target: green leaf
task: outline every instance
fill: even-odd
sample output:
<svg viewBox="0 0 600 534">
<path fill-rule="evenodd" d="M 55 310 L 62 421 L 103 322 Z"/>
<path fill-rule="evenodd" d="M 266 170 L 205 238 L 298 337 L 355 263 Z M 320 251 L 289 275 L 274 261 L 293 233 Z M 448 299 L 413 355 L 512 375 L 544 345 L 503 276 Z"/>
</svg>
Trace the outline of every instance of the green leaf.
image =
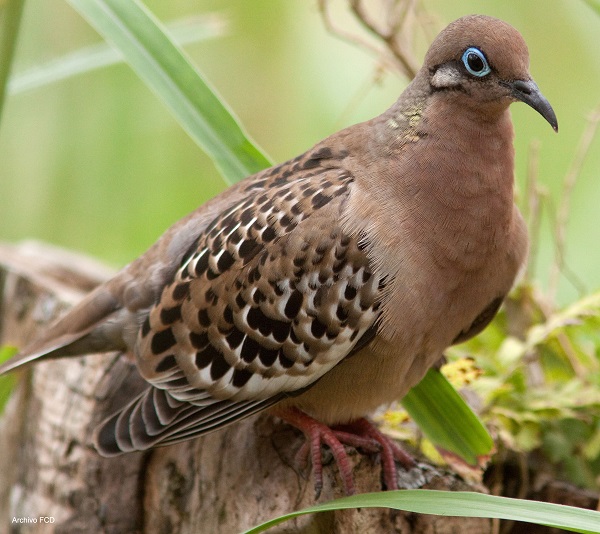
<svg viewBox="0 0 600 534">
<path fill-rule="evenodd" d="M 0 9 L 0 117 L 1 117 L 10 70 L 14 54 L 21 17 L 24 4 L 24 0 L 7 0 L 6 5 Z"/>
<path fill-rule="evenodd" d="M 459 517 L 495 518 L 526 522 L 583 533 L 600 533 L 600 512 L 548 503 L 515 499 L 470 492 L 451 492 L 432 490 L 400 490 L 356 495 L 317 505 L 273 519 L 244 532 L 244 534 L 256 534 L 287 520 L 309 513 L 355 508 L 390 508 L 417 513 Z"/>
<path fill-rule="evenodd" d="M 76 76 L 123 62 L 124 58 L 120 51 L 104 42 L 96 45 L 87 46 L 18 73 L 12 75 L 8 85 L 9 95 L 17 94 L 32 90 Z M 178 46 L 216 38 L 225 34 L 227 26 L 227 20 L 220 13 L 212 13 L 199 16 L 189 17 L 169 23 L 166 28 Z"/>
<path fill-rule="evenodd" d="M 597 14 L 600 15 L 600 0 L 585 0 L 585 1 L 590 7 L 591 8 L 596 11 Z"/>
<path fill-rule="evenodd" d="M 426 376 L 417 386 L 413 387 L 401 401 L 404 407 L 423 432 L 436 446 L 459 456 L 467 463 L 474 466 L 479 464 L 479 458 L 490 454 L 494 446 L 493 441 L 483 424 L 443 375 L 437 369 L 430 369 Z"/>
<path fill-rule="evenodd" d="M 0 414 L 2 413 L 5 405 L 14 387 L 16 380 L 14 375 L 7 375 L 3 376 L 0 376 Z M 0 364 L 7 360 L 18 352 L 17 347 L 7 346 L 0 346 Z"/>
<path fill-rule="evenodd" d="M 237 122 L 232 113 L 193 66 L 181 49 L 176 46 L 160 22 L 138 0 L 67 0 L 108 41 L 112 43 L 123 55 L 128 63 L 144 81 L 169 108 L 181 125 L 212 159 L 228 183 L 233 183 L 270 165 L 269 161 L 252 143 Z"/>
</svg>

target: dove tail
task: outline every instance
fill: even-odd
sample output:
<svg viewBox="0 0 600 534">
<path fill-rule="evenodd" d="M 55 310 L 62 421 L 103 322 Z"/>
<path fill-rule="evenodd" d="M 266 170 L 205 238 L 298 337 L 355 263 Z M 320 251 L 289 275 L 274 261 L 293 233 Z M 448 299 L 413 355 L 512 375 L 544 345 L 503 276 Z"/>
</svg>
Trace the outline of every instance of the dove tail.
<svg viewBox="0 0 600 534">
<path fill-rule="evenodd" d="M 120 305 L 105 287 L 99 286 L 46 330 L 41 338 L 35 340 L 14 356 L 0 365 L 0 375 L 16 370 L 33 362 L 55 358 L 81 355 L 93 352 L 104 352 L 112 350 L 121 350 L 125 348 L 123 344 L 116 343 L 114 339 L 108 339 L 104 331 L 105 327 L 111 316 L 119 311 Z"/>
</svg>

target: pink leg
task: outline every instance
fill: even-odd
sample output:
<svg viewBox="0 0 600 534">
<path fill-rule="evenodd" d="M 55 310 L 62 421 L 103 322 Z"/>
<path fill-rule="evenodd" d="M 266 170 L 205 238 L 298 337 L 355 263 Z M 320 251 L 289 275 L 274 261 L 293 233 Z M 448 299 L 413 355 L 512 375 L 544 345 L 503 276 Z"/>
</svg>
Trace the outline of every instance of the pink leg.
<svg viewBox="0 0 600 534">
<path fill-rule="evenodd" d="M 319 496 L 323 485 L 321 445 L 326 444 L 331 450 L 341 475 L 345 493 L 350 495 L 355 493 L 353 478 L 349 460 L 343 444 L 362 449 L 366 452 L 372 453 L 381 451 L 381 456 L 384 483 L 387 489 L 397 489 L 396 459 L 405 466 L 414 464 L 414 460 L 394 442 L 379 431 L 372 423 L 365 419 L 359 419 L 345 425 L 341 425 L 331 428 L 321 423 L 297 409 L 291 408 L 278 413 L 279 417 L 302 431 L 305 435 L 307 440 L 297 453 L 297 459 L 301 465 L 306 465 L 309 456 L 312 463 L 317 497 Z"/>
<path fill-rule="evenodd" d="M 381 459 L 383 474 L 383 479 L 386 489 L 391 490 L 398 488 L 398 480 L 396 466 L 395 462 L 396 460 L 406 468 L 411 467 L 415 464 L 414 459 L 405 451 L 392 439 L 385 435 L 371 422 L 367 418 L 362 418 L 336 428 L 342 429 L 360 437 L 369 439 L 378 444 L 381 449 Z"/>
<path fill-rule="evenodd" d="M 331 429 L 295 408 L 291 408 L 276 414 L 282 419 L 299 429 L 305 434 L 307 441 L 298 452 L 297 458 L 310 456 L 313 468 L 315 490 L 317 498 L 320 494 L 323 484 L 321 448 L 321 444 L 326 444 L 331 450 L 341 475 L 345 493 L 350 496 L 355 493 L 353 478 L 348 457 L 342 443 L 336 438 L 335 434 Z"/>
</svg>

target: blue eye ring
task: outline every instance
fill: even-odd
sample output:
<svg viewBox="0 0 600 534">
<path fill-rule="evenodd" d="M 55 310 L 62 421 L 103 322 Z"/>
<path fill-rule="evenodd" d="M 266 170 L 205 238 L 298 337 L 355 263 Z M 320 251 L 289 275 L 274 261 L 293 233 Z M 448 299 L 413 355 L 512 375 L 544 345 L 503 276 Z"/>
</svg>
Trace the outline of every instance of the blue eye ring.
<svg viewBox="0 0 600 534">
<path fill-rule="evenodd" d="M 474 47 L 469 47 L 464 53 L 462 57 L 462 61 L 465 67 L 470 74 L 477 77 L 483 77 L 487 75 L 492 71 L 485 56 L 480 50 Z"/>
</svg>

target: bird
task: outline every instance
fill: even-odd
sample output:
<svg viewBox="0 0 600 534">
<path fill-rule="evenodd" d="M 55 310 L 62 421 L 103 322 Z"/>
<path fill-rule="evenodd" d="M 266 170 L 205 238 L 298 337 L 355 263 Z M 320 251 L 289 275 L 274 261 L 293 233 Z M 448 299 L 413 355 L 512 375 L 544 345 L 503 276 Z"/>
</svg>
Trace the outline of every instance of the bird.
<svg viewBox="0 0 600 534">
<path fill-rule="evenodd" d="M 1 375 L 40 360 L 119 350 L 131 355 L 147 385 L 142 393 L 98 425 L 93 438 L 98 453 L 106 457 L 163 446 L 198 437 L 265 410 L 298 428 L 307 437 L 300 456 L 311 461 L 317 495 L 322 485 L 322 444 L 332 449 L 346 494 L 356 492 L 345 445 L 380 452 L 385 489 L 397 488 L 396 460 L 410 464 L 411 459 L 368 418 L 378 407 L 402 398 L 442 356 L 447 348 L 477 335 L 492 320 L 526 261 L 528 245 L 527 227 L 514 202 L 514 131 L 508 106 L 515 102 L 527 103 L 558 132 L 556 113 L 529 74 L 529 52 L 521 33 L 505 22 L 485 15 L 469 15 L 450 23 L 432 42 L 421 69 L 393 105 L 379 116 L 336 132 L 299 156 L 238 182 L 169 228 L 149 250 L 91 292 L 24 349 L 0 367 Z"/>
</svg>

